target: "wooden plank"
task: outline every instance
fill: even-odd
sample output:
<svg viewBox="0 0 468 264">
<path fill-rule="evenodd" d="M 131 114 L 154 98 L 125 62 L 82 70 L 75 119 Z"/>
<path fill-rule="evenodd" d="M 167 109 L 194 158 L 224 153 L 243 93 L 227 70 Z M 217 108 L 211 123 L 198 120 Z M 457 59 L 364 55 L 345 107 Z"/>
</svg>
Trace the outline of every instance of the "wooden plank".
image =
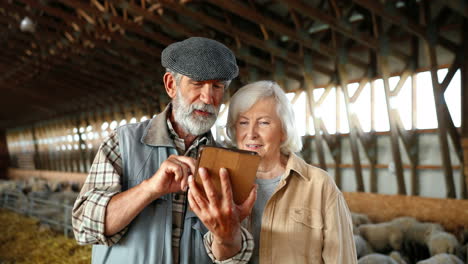
<svg viewBox="0 0 468 264">
<path fill-rule="evenodd" d="M 8 179 L 22 179 L 37 178 L 44 179 L 52 181 L 76 182 L 82 184 L 86 181 L 87 173 L 64 172 L 62 171 L 38 170 L 27 170 L 23 169 L 9 168 L 7 172 Z"/>
<path fill-rule="evenodd" d="M 423 222 L 433 222 L 440 223 L 447 230 L 453 232 L 464 228 L 468 228 L 468 201 L 466 200 L 444 199 L 397 195 L 390 195 L 367 193 L 345 192 L 344 196 L 351 212 L 363 213 L 369 216 L 370 219 L 375 222 L 383 222 L 388 221 L 397 217 L 406 216 L 413 217 Z"/>
<path fill-rule="evenodd" d="M 418 170 L 432 170 L 430 171 L 439 170 L 443 170 L 443 166 L 439 165 L 417 165 L 416 168 Z M 338 167 L 344 169 L 352 169 L 354 168 L 354 164 L 346 163 L 342 163 L 338 164 Z M 388 170 L 389 166 L 389 164 L 376 164 L 374 168 L 379 169 Z M 411 164 L 403 164 L 403 169 L 407 170 L 411 170 L 412 168 Z M 361 164 L 362 169 L 370 169 L 372 165 L 368 164 Z M 455 170 L 461 169 L 461 165 L 454 165 L 451 167 Z M 337 167 L 336 165 L 331 163 L 327 163 L 327 167 L 335 168 Z M 315 165 L 317 164 L 313 164 L 311 165 Z"/>
</svg>

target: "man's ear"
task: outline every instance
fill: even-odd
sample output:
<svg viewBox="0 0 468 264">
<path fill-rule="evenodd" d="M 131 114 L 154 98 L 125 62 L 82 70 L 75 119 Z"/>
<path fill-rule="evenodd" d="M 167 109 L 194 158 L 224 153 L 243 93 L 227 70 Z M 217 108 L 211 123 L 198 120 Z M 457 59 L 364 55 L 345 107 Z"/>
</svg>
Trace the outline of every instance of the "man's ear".
<svg viewBox="0 0 468 264">
<path fill-rule="evenodd" d="M 165 89 L 169 97 L 173 99 L 176 95 L 177 89 L 176 85 L 176 81 L 174 77 L 171 73 L 167 72 L 166 72 L 163 77 L 163 78 Z"/>
</svg>

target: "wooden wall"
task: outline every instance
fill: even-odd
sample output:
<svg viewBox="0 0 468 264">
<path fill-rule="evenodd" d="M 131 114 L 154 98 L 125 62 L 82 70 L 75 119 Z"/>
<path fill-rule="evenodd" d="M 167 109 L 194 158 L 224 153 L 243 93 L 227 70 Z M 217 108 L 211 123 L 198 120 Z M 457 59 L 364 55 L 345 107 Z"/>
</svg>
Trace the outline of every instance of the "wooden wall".
<svg viewBox="0 0 468 264">
<path fill-rule="evenodd" d="M 53 181 L 76 182 L 82 184 L 85 180 L 87 176 L 87 173 L 67 172 L 58 171 L 38 170 L 30 170 L 10 168 L 8 170 L 8 179 L 20 179 L 39 178 Z"/>
<path fill-rule="evenodd" d="M 444 199 L 420 197 L 416 196 L 394 195 L 386 195 L 370 193 L 356 192 L 345 192 L 344 195 L 349 207 L 352 212 L 367 214 L 371 220 L 375 222 L 383 222 L 388 221 L 397 217 L 406 216 L 410 216 L 424 222 L 436 222 L 441 224 L 448 230 L 453 232 L 462 228 L 468 228 L 468 200 Z"/>
</svg>

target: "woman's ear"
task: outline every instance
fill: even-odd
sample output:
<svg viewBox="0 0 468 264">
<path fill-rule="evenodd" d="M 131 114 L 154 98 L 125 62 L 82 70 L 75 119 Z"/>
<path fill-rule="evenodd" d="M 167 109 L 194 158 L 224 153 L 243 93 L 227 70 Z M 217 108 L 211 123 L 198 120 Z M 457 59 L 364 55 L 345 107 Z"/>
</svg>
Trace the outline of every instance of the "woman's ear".
<svg viewBox="0 0 468 264">
<path fill-rule="evenodd" d="M 176 81 L 174 77 L 171 73 L 167 72 L 166 72 L 163 77 L 163 78 L 165 89 L 169 97 L 173 99 L 176 96 L 177 92 Z"/>
<path fill-rule="evenodd" d="M 286 136 L 286 132 L 283 130 L 281 134 L 281 141 L 279 142 L 284 143 L 286 141 L 287 137 Z"/>
</svg>

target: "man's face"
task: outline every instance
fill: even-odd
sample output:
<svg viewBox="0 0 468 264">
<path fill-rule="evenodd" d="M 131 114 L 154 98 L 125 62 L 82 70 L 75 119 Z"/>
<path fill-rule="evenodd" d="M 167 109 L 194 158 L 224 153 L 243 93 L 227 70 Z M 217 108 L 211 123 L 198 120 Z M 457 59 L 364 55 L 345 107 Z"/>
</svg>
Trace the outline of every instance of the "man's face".
<svg viewBox="0 0 468 264">
<path fill-rule="evenodd" d="M 216 121 L 220 105 L 223 97 L 225 85 L 223 81 L 195 81 L 186 76 L 182 76 L 180 84 L 177 88 L 176 96 L 173 100 L 173 106 L 175 121 L 183 127 L 185 131 L 193 135 L 200 135 L 209 131 Z"/>
</svg>

